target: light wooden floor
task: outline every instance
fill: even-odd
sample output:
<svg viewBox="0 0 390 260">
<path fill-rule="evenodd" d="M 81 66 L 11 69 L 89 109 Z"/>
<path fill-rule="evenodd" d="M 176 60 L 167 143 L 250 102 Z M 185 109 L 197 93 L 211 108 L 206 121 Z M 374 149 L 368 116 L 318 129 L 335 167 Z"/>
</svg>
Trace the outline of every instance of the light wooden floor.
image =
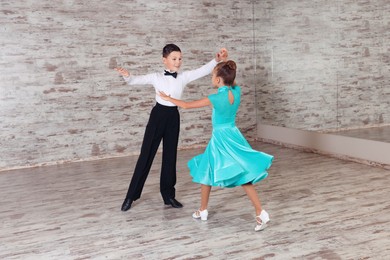
<svg viewBox="0 0 390 260">
<path fill-rule="evenodd" d="M 0 172 L 0 259 L 207 259 L 390 259 L 390 171 L 361 164 L 256 142 L 253 147 L 276 156 L 267 179 L 256 185 L 265 209 L 270 213 L 271 221 L 267 230 L 254 232 L 254 212 L 242 188 L 212 190 L 209 208 L 209 220 L 204 223 L 191 218 L 192 211 L 198 207 L 199 195 L 198 186 L 191 182 L 186 165 L 188 160 L 203 149 L 179 151 L 177 198 L 185 205 L 181 210 L 164 206 L 159 191 L 159 175 L 160 155 L 157 156 L 142 196 L 128 212 L 122 213 L 120 209 L 137 156 L 4 172 Z"/>
</svg>

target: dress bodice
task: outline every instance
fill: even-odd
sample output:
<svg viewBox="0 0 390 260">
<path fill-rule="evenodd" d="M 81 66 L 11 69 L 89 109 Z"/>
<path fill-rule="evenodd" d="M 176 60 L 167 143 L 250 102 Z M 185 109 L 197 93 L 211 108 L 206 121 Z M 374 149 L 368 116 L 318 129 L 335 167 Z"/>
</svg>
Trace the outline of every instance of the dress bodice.
<svg viewBox="0 0 390 260">
<path fill-rule="evenodd" d="M 218 88 L 218 92 L 214 94 L 208 96 L 209 99 L 213 106 L 212 115 L 212 124 L 214 128 L 218 127 L 231 126 L 235 126 L 235 122 L 236 114 L 238 110 L 240 103 L 241 93 L 241 89 L 239 86 L 235 86 L 231 87 L 225 86 Z M 229 100 L 229 91 L 231 91 L 234 97 L 234 101 L 232 105 Z"/>
</svg>

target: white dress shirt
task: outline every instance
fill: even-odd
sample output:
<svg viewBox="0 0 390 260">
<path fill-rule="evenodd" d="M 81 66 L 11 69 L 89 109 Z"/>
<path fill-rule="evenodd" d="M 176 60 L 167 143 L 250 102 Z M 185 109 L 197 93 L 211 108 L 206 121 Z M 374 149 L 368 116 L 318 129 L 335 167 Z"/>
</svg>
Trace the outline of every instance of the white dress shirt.
<svg viewBox="0 0 390 260">
<path fill-rule="evenodd" d="M 126 82 L 130 85 L 145 85 L 150 84 L 154 86 L 156 93 L 155 97 L 157 102 L 162 105 L 167 106 L 175 106 L 174 104 L 168 101 L 162 99 L 158 94 L 159 91 L 162 91 L 166 94 L 176 99 L 181 99 L 183 91 L 186 85 L 190 82 L 205 76 L 211 73 L 214 68 L 217 64 L 214 58 L 213 60 L 199 68 L 194 70 L 179 72 L 178 73 L 176 78 L 168 75 L 164 75 L 164 71 L 149 74 L 140 76 L 135 76 L 123 77 Z"/>
</svg>

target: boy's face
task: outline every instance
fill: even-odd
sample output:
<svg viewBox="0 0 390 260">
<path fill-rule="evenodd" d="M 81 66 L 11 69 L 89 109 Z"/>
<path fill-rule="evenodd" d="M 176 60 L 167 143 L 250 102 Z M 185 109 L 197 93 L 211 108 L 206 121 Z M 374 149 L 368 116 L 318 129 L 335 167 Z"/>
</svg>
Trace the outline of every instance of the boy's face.
<svg viewBox="0 0 390 260">
<path fill-rule="evenodd" d="M 166 69 L 172 72 L 177 72 L 180 68 L 182 64 L 182 56 L 181 52 L 176 51 L 172 51 L 166 58 L 164 56 L 163 58 L 163 62 L 165 66 Z"/>
</svg>

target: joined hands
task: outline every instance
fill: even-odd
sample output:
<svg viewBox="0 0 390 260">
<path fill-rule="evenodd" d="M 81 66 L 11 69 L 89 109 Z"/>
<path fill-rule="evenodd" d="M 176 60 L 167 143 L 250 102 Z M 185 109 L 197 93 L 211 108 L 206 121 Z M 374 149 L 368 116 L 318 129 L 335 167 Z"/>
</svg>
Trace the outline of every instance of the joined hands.
<svg viewBox="0 0 390 260">
<path fill-rule="evenodd" d="M 228 57 L 228 52 L 226 48 L 221 48 L 219 52 L 216 54 L 216 58 L 215 58 L 217 62 L 224 61 L 222 62 L 226 62 Z"/>
</svg>

